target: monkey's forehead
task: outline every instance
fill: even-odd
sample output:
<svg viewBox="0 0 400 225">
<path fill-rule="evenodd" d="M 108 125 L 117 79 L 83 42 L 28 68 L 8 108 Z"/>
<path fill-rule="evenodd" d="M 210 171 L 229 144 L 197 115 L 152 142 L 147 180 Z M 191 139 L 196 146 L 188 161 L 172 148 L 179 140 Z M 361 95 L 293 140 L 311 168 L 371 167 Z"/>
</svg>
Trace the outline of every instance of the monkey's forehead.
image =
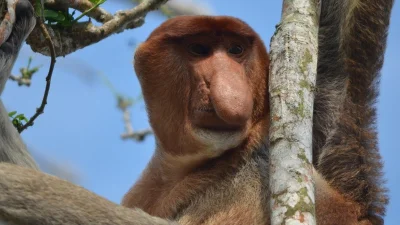
<svg viewBox="0 0 400 225">
<path fill-rule="evenodd" d="M 179 16 L 168 20 L 162 24 L 151 33 L 148 40 L 152 39 L 165 38 L 178 38 L 182 37 L 195 35 L 200 34 L 233 34 L 246 37 L 253 38 L 258 36 L 254 30 L 251 27 L 241 20 L 237 18 L 226 16 Z"/>
</svg>

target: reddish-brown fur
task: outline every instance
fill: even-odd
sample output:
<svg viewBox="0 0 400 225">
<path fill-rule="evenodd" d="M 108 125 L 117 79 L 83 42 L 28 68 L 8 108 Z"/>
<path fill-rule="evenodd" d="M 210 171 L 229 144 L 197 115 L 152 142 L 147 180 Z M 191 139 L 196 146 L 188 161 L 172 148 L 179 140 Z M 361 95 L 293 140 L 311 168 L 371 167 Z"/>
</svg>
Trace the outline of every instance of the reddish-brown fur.
<svg viewBox="0 0 400 225">
<path fill-rule="evenodd" d="M 122 204 L 129 207 L 139 207 L 152 215 L 176 220 L 181 224 L 269 224 L 268 183 L 268 145 L 267 140 L 269 123 L 268 80 L 268 55 L 262 42 L 256 33 L 247 25 L 240 20 L 229 17 L 195 17 L 185 16 L 169 20 L 154 31 L 145 43 L 138 48 L 135 57 L 135 69 L 140 81 L 149 116 L 157 140 L 157 148 L 151 161 L 140 179 L 126 195 Z M 334 189 L 319 175 L 315 173 L 317 193 L 316 201 L 318 223 L 324 225 L 373 224 L 367 220 L 363 221 L 365 210 L 352 200 L 346 198 Z M 224 142 L 218 134 L 213 133 L 205 139 L 199 139 L 197 129 L 207 132 L 224 132 L 235 131 L 236 135 L 230 142 Z M 194 55 L 190 47 L 198 43 L 211 48 L 210 52 L 202 56 Z M 240 56 L 232 55 L 226 52 L 232 44 L 240 44 L 245 50 Z"/>
<path fill-rule="evenodd" d="M 78 187 L 50 176 L 7 163 L 0 164 L 1 180 L 1 221 L 18 224 L 175 224 L 187 225 L 204 224 L 269 224 L 268 183 L 268 121 L 269 117 L 267 88 L 268 55 L 258 36 L 242 21 L 227 17 L 180 17 L 164 23 L 139 49 L 136 55 L 136 70 L 141 82 L 151 121 L 157 140 L 157 148 L 153 158 L 140 180 L 125 196 L 123 204 L 129 207 L 139 207 L 154 215 L 175 220 L 174 222 L 150 216 L 139 209 L 130 210 L 113 204 Z M 388 199 L 382 183 L 381 166 L 375 127 L 377 84 L 385 50 L 387 31 L 393 0 L 323 0 L 322 4 L 319 31 L 319 49 L 317 87 L 314 109 L 313 146 L 315 172 L 317 221 L 319 225 L 353 224 L 370 225 L 383 225 L 383 217 Z M 16 12 L 17 19 L 11 37 L 1 45 L 3 51 L 0 92 L 3 88 L 20 46 L 33 25 L 33 8 L 25 1 L 20 0 Z M 10 122 L 6 110 L 2 107 L 2 128 L 0 146 L 2 156 L 0 161 L 31 167 L 35 166 L 21 139 Z M 192 55 L 197 51 L 187 45 L 198 41 L 215 49 L 202 57 Z M 228 53 L 228 49 L 239 44 L 247 50 L 242 54 Z"/>
<path fill-rule="evenodd" d="M 222 77 L 236 75 L 243 80 L 247 76 L 258 76 L 241 82 L 247 82 L 252 88 L 253 93 L 250 93 L 252 98 L 254 107 L 247 109 L 251 114 L 251 108 L 254 110 L 252 119 L 254 124 L 262 120 L 268 121 L 265 116 L 268 111 L 267 87 L 266 83 L 268 66 L 268 57 L 264 46 L 254 31 L 245 24 L 225 17 L 215 19 L 211 17 L 181 17 L 177 19 L 171 19 L 155 30 L 146 42 L 141 45 L 135 56 L 135 68 L 141 83 L 144 97 L 146 101 L 150 121 L 158 141 L 169 154 L 176 155 L 188 155 L 197 153 L 199 144 L 187 131 L 191 129 L 189 121 L 194 114 L 189 110 L 200 106 L 209 107 L 211 103 L 208 94 L 207 84 L 211 75 L 222 68 L 218 63 L 226 63 L 230 65 L 225 67 L 225 71 L 219 77 L 226 82 L 234 83 L 235 77 Z M 233 37 L 219 35 L 233 32 L 239 34 L 235 37 L 246 37 L 244 42 L 253 42 L 250 57 L 241 63 L 227 60 L 221 60 L 217 63 L 212 60 L 196 61 L 196 59 L 188 60 L 189 55 L 183 45 L 187 44 L 183 38 L 194 38 L 202 42 L 207 42 L 207 38 L 216 39 L 215 37 L 229 39 Z M 242 92 L 239 87 L 235 92 Z M 165 132 L 172 129 L 174 132 Z M 255 63 L 254 59 L 261 63 Z M 260 125 L 259 132 L 262 129 Z M 214 67 L 210 66 L 214 63 Z"/>
<path fill-rule="evenodd" d="M 241 160 L 242 155 L 249 155 L 261 145 L 264 137 L 268 134 L 268 112 L 267 75 L 269 59 L 264 46 L 257 34 L 243 22 L 227 17 L 181 17 L 168 21 L 154 31 L 146 42 L 139 47 L 135 56 L 135 67 L 140 80 L 151 123 L 157 138 L 157 150 L 142 178 L 125 198 L 124 204 L 131 206 L 138 205 L 157 216 L 172 217 L 177 211 L 177 205 L 188 203 L 199 191 L 203 190 L 215 180 L 226 176 Z M 193 126 L 220 130 L 240 129 L 242 142 L 220 157 L 227 149 L 213 149 L 194 137 Z M 192 56 L 187 50 L 190 41 L 223 49 L 227 43 L 241 43 L 246 49 L 240 57 L 231 57 L 218 50 L 208 58 Z M 216 112 L 196 114 L 197 108 L 214 109 Z M 236 105 L 230 105 L 224 102 L 230 96 L 238 96 L 229 100 Z M 230 89 L 228 93 L 224 93 L 225 89 Z"/>
</svg>

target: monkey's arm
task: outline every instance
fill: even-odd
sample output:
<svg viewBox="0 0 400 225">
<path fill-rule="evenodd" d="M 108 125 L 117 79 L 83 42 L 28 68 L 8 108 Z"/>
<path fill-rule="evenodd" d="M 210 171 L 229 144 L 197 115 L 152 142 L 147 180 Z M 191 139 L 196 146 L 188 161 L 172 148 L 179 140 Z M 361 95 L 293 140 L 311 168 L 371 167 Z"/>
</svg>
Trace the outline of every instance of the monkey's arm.
<svg viewBox="0 0 400 225">
<path fill-rule="evenodd" d="M 12 31 L 8 39 L 4 43 L 0 43 L 0 95 L 1 95 L 9 76 L 22 44 L 35 25 L 36 21 L 34 15 L 33 8 L 28 0 L 18 0 L 15 9 L 16 20 L 12 27 Z M 24 144 L 20 135 L 11 122 L 7 112 L 0 98 L 0 162 L 7 162 L 35 169 L 39 169 L 27 150 L 25 144 Z"/>
<path fill-rule="evenodd" d="M 120 206 L 94 194 L 87 190 L 60 179 L 53 176 L 44 174 L 40 172 L 6 163 L 0 163 L 0 220 L 4 221 L 11 224 L 22 225 L 28 224 L 33 225 L 62 225 L 66 224 L 73 225 L 104 225 L 108 224 L 119 225 L 171 225 L 176 223 L 155 217 L 151 216 L 139 209 L 131 209 Z"/>
<path fill-rule="evenodd" d="M 388 29 L 393 0 L 326 0 L 322 2 L 319 35 L 319 50 L 317 84 L 314 115 L 314 164 L 331 187 L 335 189 L 346 198 L 358 203 L 363 211 L 362 217 L 369 219 L 373 224 L 383 224 L 383 217 L 388 200 L 382 179 L 382 166 L 377 142 L 376 123 L 376 109 L 374 104 L 378 95 L 380 71 L 382 67 Z"/>
</svg>

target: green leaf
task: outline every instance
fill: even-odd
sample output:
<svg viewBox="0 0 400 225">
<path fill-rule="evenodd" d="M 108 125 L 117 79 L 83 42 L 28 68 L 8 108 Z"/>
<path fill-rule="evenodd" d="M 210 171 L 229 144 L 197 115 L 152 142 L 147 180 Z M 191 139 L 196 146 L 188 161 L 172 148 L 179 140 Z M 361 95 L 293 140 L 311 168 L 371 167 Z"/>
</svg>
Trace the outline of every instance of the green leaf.
<svg viewBox="0 0 400 225">
<path fill-rule="evenodd" d="M 15 119 L 22 120 L 26 119 L 27 118 L 23 115 L 25 114 L 20 114 L 16 116 Z"/>
<path fill-rule="evenodd" d="M 13 117 L 17 112 L 18 111 L 11 111 L 13 112 L 9 112 L 8 115 L 9 117 Z"/>
<path fill-rule="evenodd" d="M 49 10 L 45 9 L 44 11 L 44 15 L 46 19 L 50 19 L 54 20 L 58 22 L 61 22 L 65 20 L 66 18 L 61 12 L 57 12 L 52 10 Z"/>
</svg>

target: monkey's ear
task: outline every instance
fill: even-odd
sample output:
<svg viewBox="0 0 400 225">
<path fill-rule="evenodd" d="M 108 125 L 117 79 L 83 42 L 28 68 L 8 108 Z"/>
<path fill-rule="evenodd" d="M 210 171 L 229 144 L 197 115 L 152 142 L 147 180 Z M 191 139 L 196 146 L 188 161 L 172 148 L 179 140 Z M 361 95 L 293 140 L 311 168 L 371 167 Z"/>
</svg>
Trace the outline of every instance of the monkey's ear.
<svg viewBox="0 0 400 225">
<path fill-rule="evenodd" d="M 143 45 L 145 42 L 141 42 L 137 44 L 135 49 L 134 50 L 135 54 L 138 50 L 139 49 L 143 46 Z"/>
</svg>

